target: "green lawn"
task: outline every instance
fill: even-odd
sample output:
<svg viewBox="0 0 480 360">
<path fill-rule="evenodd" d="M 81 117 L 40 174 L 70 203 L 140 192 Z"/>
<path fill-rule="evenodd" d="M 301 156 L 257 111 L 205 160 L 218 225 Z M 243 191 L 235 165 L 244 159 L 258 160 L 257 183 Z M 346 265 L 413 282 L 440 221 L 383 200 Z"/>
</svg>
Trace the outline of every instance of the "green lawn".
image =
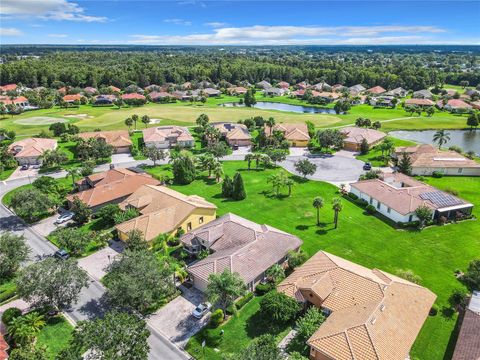
<svg viewBox="0 0 480 360">
<path fill-rule="evenodd" d="M 271 196 L 271 186 L 265 182 L 268 175 L 279 170 L 247 171 L 245 162 L 224 162 L 225 173 L 231 176 L 238 169 L 242 174 L 248 196 L 246 200 L 238 202 L 222 199 L 221 194 L 221 185 L 205 177 L 185 186 L 175 185 L 171 188 L 187 194 L 197 194 L 218 205 L 218 216 L 230 211 L 259 223 L 265 223 L 299 236 L 304 242 L 303 249 L 311 256 L 319 250 L 324 250 L 371 268 L 375 267 L 393 273 L 401 269 L 410 269 L 422 278 L 422 284 L 437 294 L 437 303 L 441 309 L 448 306 L 448 298 L 454 290 L 463 287 L 454 276 L 455 269 L 465 269 L 470 261 L 478 256 L 480 247 L 480 222 L 476 220 L 440 227 L 436 226 L 425 229 L 421 232 L 415 231 L 397 230 L 373 216 L 364 215 L 362 209 L 343 199 L 344 208 L 340 215 L 339 229 L 333 230 L 333 212 L 331 208 L 331 198 L 338 196 L 337 188 L 327 183 L 309 181 L 305 182 L 297 178 L 291 197 L 276 198 Z M 421 359 L 443 359 L 447 351 L 451 351 L 453 343 L 449 343 L 456 321 L 456 314 L 451 317 L 443 316 L 440 312 L 436 317 L 429 317 L 415 344 L 412 354 Z M 475 213 L 480 205 L 480 178 L 441 178 L 428 181 L 442 189 L 454 187 L 459 192 L 459 196 L 476 204 Z M 315 212 L 311 204 L 314 196 L 322 196 L 325 200 L 325 206 L 321 211 L 321 227 L 315 226 Z M 163 166 L 148 170 L 155 174 L 169 172 Z"/>
<path fill-rule="evenodd" d="M 67 347 L 69 343 L 72 338 L 73 326 L 62 316 L 57 316 L 52 318 L 48 319 L 47 324 L 40 332 L 39 337 L 38 335 L 36 346 L 40 347 L 45 346 L 47 350 L 47 355 L 48 359 L 54 359 L 59 352 Z"/>
<path fill-rule="evenodd" d="M 7 169 L 1 172 L 0 175 L 0 181 L 2 181 L 8 179 L 12 173 L 17 169 L 15 168 L 13 169 Z"/>
<path fill-rule="evenodd" d="M 224 355 L 231 354 L 238 354 L 238 351 L 246 348 L 254 338 L 267 333 L 275 335 L 279 342 L 291 329 L 290 325 L 278 329 L 274 329 L 268 324 L 268 320 L 261 317 L 259 313 L 261 297 L 255 297 L 241 309 L 237 315 L 232 317 L 223 325 L 215 329 L 205 328 L 189 340 L 186 349 L 189 353 L 197 359 L 222 360 Z M 205 354 L 203 354 L 201 343 L 206 340 Z M 224 336 L 220 335 L 221 330 L 224 330 Z"/>
<path fill-rule="evenodd" d="M 370 162 L 374 167 L 378 167 L 385 166 L 385 161 L 383 160 L 381 151 L 378 145 L 373 147 L 372 147 L 368 153 L 364 155 L 359 155 L 355 157 L 362 161 L 366 162 Z M 411 141 L 405 140 L 400 139 L 392 137 L 387 137 L 392 140 L 395 146 L 395 147 L 402 146 L 409 146 L 417 144 Z"/>
<path fill-rule="evenodd" d="M 8 280 L 0 280 L 0 304 L 6 302 L 16 295 L 16 285 L 13 278 Z"/>
</svg>

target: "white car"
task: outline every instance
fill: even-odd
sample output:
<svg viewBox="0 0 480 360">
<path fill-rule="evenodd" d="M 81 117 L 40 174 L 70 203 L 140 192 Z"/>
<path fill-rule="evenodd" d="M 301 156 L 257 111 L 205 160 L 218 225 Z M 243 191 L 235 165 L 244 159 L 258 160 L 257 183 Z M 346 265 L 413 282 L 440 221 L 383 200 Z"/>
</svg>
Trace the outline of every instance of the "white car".
<svg viewBox="0 0 480 360">
<path fill-rule="evenodd" d="M 75 214 L 71 212 L 67 212 L 62 214 L 55 220 L 54 224 L 61 224 L 68 221 L 72 219 L 74 215 Z"/>
<path fill-rule="evenodd" d="M 207 302 L 208 303 L 202 303 L 197 306 L 192 313 L 192 317 L 193 316 L 198 319 L 200 319 L 210 310 L 212 306 L 211 304 Z"/>
</svg>

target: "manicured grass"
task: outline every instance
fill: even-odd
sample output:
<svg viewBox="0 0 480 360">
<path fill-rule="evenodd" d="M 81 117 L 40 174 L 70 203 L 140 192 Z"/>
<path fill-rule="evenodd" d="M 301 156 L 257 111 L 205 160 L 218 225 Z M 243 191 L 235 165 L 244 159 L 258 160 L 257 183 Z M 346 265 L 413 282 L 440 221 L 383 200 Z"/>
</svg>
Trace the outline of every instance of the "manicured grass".
<svg viewBox="0 0 480 360">
<path fill-rule="evenodd" d="M 386 166 L 380 149 L 378 145 L 373 147 L 368 153 L 364 155 L 360 155 L 356 156 L 357 159 L 366 162 L 371 162 L 372 166 L 377 167 Z M 392 137 L 387 137 L 392 140 L 395 146 L 395 147 L 402 146 L 409 146 L 417 144 L 411 141 L 404 140 Z"/>
<path fill-rule="evenodd" d="M 16 295 L 16 286 L 13 278 L 9 280 L 0 280 L 0 304 L 2 304 Z"/>
<path fill-rule="evenodd" d="M 422 278 L 422 284 L 430 289 L 438 296 L 437 303 L 441 309 L 448 307 L 448 298 L 456 288 L 465 289 L 454 276 L 454 271 L 458 269 L 465 270 L 471 260 L 478 257 L 480 245 L 480 222 L 476 220 L 441 227 L 437 226 L 429 227 L 421 232 L 415 231 L 397 230 L 373 216 L 365 215 L 362 209 L 347 200 L 343 200 L 343 209 L 340 214 L 339 228 L 335 230 L 333 224 L 333 212 L 331 208 L 331 198 L 338 196 L 338 188 L 326 183 L 309 181 L 305 182 L 295 177 L 296 182 L 291 197 L 274 198 L 271 194 L 271 185 L 266 182 L 268 175 L 281 170 L 247 171 L 245 162 L 224 162 L 224 172 L 231 176 L 238 170 L 242 173 L 248 199 L 238 202 L 221 198 L 221 184 L 217 184 L 204 176 L 186 186 L 175 185 L 171 188 L 187 194 L 197 194 L 218 205 L 217 215 L 233 212 L 258 223 L 265 223 L 298 236 L 304 241 L 303 248 L 310 256 L 320 250 L 324 250 L 371 268 L 377 268 L 393 273 L 403 269 L 409 269 Z M 451 317 L 443 316 L 440 311 L 437 316 L 428 318 L 415 344 L 412 355 L 421 359 L 439 360 L 444 358 L 456 321 L 456 314 Z M 442 189 L 453 187 L 459 192 L 459 196 L 475 204 L 474 214 L 478 214 L 480 203 L 480 178 L 444 178 L 427 180 Z M 321 209 L 321 226 L 315 226 L 315 211 L 311 204 L 315 195 L 325 198 L 325 207 Z M 149 170 L 154 173 L 167 172 L 162 166 Z"/>
<path fill-rule="evenodd" d="M 2 181 L 8 179 L 11 175 L 16 169 L 16 168 L 12 169 L 7 169 L 1 172 L 0 175 L 0 181 Z"/>
<path fill-rule="evenodd" d="M 55 359 L 55 358 L 59 352 L 67 347 L 71 339 L 72 339 L 73 327 L 63 316 L 56 316 L 48 319 L 47 324 L 40 332 L 38 336 L 36 346 L 39 347 L 45 346 L 47 351 L 47 355 L 48 359 Z"/>
<path fill-rule="evenodd" d="M 255 297 L 242 308 L 237 315 L 232 317 L 223 325 L 215 329 L 206 328 L 191 338 L 186 347 L 186 350 L 197 359 L 222 360 L 224 355 L 238 354 L 238 352 L 247 347 L 254 338 L 267 333 L 275 335 L 278 342 L 292 329 L 288 325 L 278 329 L 273 329 L 268 325 L 268 320 L 261 317 L 259 313 L 261 297 Z M 201 344 L 203 340 L 206 340 L 205 357 L 203 353 Z M 225 330 L 223 336 L 220 335 L 221 330 Z"/>
<path fill-rule="evenodd" d="M 139 150 L 137 154 L 133 156 L 135 160 L 143 160 L 147 158 L 142 154 L 142 149 L 144 145 L 143 138 L 143 133 L 140 131 L 138 131 L 133 133 L 130 137 L 132 141 L 135 148 Z"/>
</svg>

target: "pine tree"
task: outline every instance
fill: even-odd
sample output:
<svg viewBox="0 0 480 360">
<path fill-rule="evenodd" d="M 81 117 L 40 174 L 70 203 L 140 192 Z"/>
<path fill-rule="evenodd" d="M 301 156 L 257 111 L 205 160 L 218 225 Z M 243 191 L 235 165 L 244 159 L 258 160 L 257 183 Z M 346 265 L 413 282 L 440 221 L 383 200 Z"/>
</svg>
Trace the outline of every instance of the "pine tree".
<svg viewBox="0 0 480 360">
<path fill-rule="evenodd" d="M 246 194 L 244 186 L 243 180 L 240 173 L 238 172 L 234 175 L 233 181 L 233 185 L 232 198 L 235 200 L 242 200 L 246 198 Z"/>
<path fill-rule="evenodd" d="M 369 146 L 368 141 L 364 138 L 361 143 L 360 146 L 360 153 L 363 155 L 367 154 L 369 151 Z"/>
<path fill-rule="evenodd" d="M 227 175 L 226 175 L 223 181 L 222 186 L 222 196 L 226 198 L 228 198 L 232 197 L 233 187 L 233 183 L 231 178 Z"/>
<path fill-rule="evenodd" d="M 412 170 L 412 164 L 411 159 L 409 155 L 405 153 L 403 153 L 401 158 L 398 164 L 398 170 L 402 173 L 407 174 L 405 175 L 410 175 Z"/>
</svg>

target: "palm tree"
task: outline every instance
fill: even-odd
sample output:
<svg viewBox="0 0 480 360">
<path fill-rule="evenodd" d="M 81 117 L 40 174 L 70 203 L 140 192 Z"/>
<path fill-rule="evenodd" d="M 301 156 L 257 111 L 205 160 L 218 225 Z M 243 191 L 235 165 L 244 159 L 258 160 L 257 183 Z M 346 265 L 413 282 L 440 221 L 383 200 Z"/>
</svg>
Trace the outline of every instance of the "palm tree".
<svg viewBox="0 0 480 360">
<path fill-rule="evenodd" d="M 147 115 L 143 115 L 141 119 L 142 123 L 144 123 L 145 127 L 146 129 L 147 127 L 150 122 L 150 117 Z"/>
<path fill-rule="evenodd" d="M 24 345 L 31 343 L 41 330 L 46 324 L 43 315 L 41 315 L 36 312 L 33 312 L 13 319 L 8 327 L 8 332 L 10 336 L 14 339 L 16 343 Z"/>
<path fill-rule="evenodd" d="M 219 161 L 211 155 L 205 155 L 198 158 L 199 160 L 199 167 L 203 170 L 207 170 L 208 172 L 208 176 L 210 179 L 212 172 L 219 163 Z"/>
<path fill-rule="evenodd" d="M 324 200 L 320 197 L 315 197 L 312 204 L 315 209 L 316 209 L 317 213 L 317 226 L 321 225 L 320 224 L 320 219 L 319 214 L 320 210 L 324 205 Z"/>
<path fill-rule="evenodd" d="M 75 176 L 79 175 L 79 170 L 76 168 L 72 168 L 67 170 L 67 177 L 70 176 L 71 176 L 72 180 L 72 185 L 74 189 L 75 187 Z"/>
<path fill-rule="evenodd" d="M 274 118 L 273 117 L 269 117 L 266 121 L 267 126 L 268 126 L 270 131 L 270 135 L 272 135 L 272 131 L 275 124 L 276 123 Z"/>
<path fill-rule="evenodd" d="M 244 160 L 247 161 L 248 170 L 252 169 L 251 168 L 251 163 L 253 159 L 254 161 L 255 155 L 250 153 L 248 154 L 246 154 Z"/>
<path fill-rule="evenodd" d="M 40 331 L 46 324 L 44 317 L 44 316 L 36 312 L 32 312 L 23 316 L 23 319 L 25 324 L 31 331 L 34 335 L 35 337 Z"/>
<path fill-rule="evenodd" d="M 129 131 L 130 131 L 132 124 L 133 126 L 133 122 L 132 118 L 128 117 L 130 118 L 125 119 L 125 125 L 128 127 Z"/>
<path fill-rule="evenodd" d="M 292 187 L 293 187 L 295 183 L 291 178 L 287 178 L 286 180 L 285 178 L 284 185 L 288 187 L 288 195 L 290 198 L 292 191 Z"/>
<path fill-rule="evenodd" d="M 282 280 L 285 276 L 285 272 L 284 268 L 281 265 L 277 264 L 273 264 L 268 270 L 267 268 L 266 274 L 268 278 L 269 278 L 271 282 L 276 283 L 280 280 Z"/>
<path fill-rule="evenodd" d="M 434 134 L 433 139 L 433 141 L 437 143 L 438 143 L 439 150 L 440 149 L 442 145 L 450 141 L 450 133 L 449 133 L 444 130 L 439 130 Z"/>
<path fill-rule="evenodd" d="M 137 114 L 133 114 L 131 117 L 132 121 L 133 120 L 134 124 L 134 128 L 136 131 L 137 127 L 137 121 L 139 120 L 139 116 Z"/>
<path fill-rule="evenodd" d="M 335 229 L 337 229 L 338 225 L 338 216 L 340 211 L 342 211 L 343 207 L 343 205 L 340 198 L 337 197 L 337 198 L 332 199 L 332 209 L 333 209 L 335 214 L 334 217 Z"/>
<path fill-rule="evenodd" d="M 213 173 L 216 179 L 217 183 L 220 182 L 222 175 L 224 174 L 223 170 L 223 166 L 222 166 L 221 162 L 217 161 L 217 162 L 214 168 L 213 169 Z"/>
</svg>

